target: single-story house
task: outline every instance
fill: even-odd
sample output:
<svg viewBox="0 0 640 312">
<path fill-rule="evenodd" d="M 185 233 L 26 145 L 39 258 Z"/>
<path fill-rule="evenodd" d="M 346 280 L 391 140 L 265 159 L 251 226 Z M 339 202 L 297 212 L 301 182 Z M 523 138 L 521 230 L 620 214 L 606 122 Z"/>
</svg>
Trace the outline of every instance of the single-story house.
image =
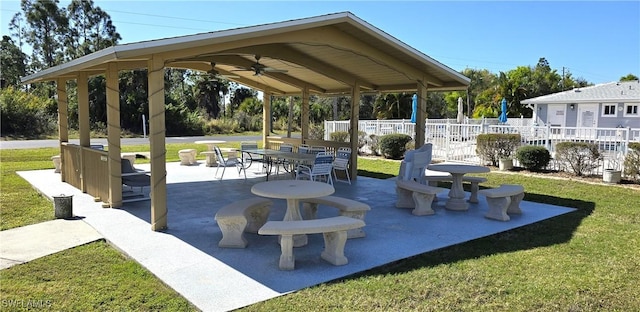
<svg viewBox="0 0 640 312">
<path fill-rule="evenodd" d="M 631 81 L 613 82 L 584 87 L 542 96 L 521 101 L 533 110 L 533 119 L 536 124 L 560 127 L 614 128 L 621 127 L 640 128 L 640 80 Z"/>
</svg>

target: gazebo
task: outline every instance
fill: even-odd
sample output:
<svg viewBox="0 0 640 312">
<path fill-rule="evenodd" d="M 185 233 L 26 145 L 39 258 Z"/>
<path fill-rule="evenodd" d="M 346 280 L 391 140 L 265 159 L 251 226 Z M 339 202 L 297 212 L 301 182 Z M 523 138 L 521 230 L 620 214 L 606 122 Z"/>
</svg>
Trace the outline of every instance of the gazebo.
<svg viewBox="0 0 640 312">
<path fill-rule="evenodd" d="M 263 139 L 265 145 L 270 141 L 269 122 L 272 96 L 300 95 L 303 102 L 301 114 L 302 142 L 308 139 L 309 95 L 350 95 L 356 104 L 362 92 L 416 92 L 418 96 L 417 120 L 415 137 L 416 149 L 425 143 L 424 123 L 426 108 L 427 91 L 443 91 L 466 90 L 470 82 L 468 78 L 362 20 L 348 12 L 344 12 L 289 21 L 113 46 L 25 77 L 23 83 L 55 81 L 57 85 L 60 148 L 63 167 L 62 180 L 103 201 L 105 207 L 119 207 L 123 205 L 121 168 L 120 115 L 118 73 L 122 70 L 147 69 L 148 78 L 151 173 L 151 228 L 155 231 L 167 228 L 164 77 L 164 68 L 183 68 L 205 71 L 215 71 L 231 80 L 264 92 Z M 106 79 L 106 96 L 108 143 L 107 151 L 98 151 L 90 148 L 88 77 L 103 74 Z M 79 147 L 68 143 L 68 99 L 66 84 L 68 80 L 76 80 L 80 142 Z M 359 105 L 351 106 L 350 146 L 357 151 Z M 355 178 L 357 170 L 357 153 L 352 153 L 351 176 Z"/>
</svg>

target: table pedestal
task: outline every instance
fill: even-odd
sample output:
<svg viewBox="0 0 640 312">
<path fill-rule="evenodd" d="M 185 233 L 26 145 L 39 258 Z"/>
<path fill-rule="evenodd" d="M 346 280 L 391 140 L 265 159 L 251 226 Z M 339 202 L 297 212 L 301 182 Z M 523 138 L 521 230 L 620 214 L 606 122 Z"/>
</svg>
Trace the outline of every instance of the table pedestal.
<svg viewBox="0 0 640 312">
<path fill-rule="evenodd" d="M 287 199 L 287 210 L 283 219 L 285 221 L 293 221 L 302 220 L 299 207 L 299 199 Z M 306 234 L 297 234 L 293 236 L 293 247 L 299 247 L 307 245 L 308 239 Z"/>
<path fill-rule="evenodd" d="M 445 207 L 450 210 L 460 211 L 464 211 L 468 210 L 468 204 L 465 200 L 465 195 L 464 190 L 462 184 L 463 174 L 455 173 L 451 173 L 452 177 L 452 184 L 451 189 L 449 192 L 449 198 L 447 202 Z"/>
</svg>

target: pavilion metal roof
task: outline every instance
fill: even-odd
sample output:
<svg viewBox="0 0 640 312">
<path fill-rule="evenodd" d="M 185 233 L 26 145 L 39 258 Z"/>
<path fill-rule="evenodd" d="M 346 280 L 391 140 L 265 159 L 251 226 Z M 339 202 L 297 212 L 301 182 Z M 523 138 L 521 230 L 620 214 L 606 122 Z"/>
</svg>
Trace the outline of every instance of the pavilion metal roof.
<svg viewBox="0 0 640 312">
<path fill-rule="evenodd" d="M 363 92 L 395 92 L 416 90 L 418 84 L 423 84 L 429 91 L 440 90 L 467 90 L 470 79 L 348 12 L 343 12 L 314 17 L 191 35 L 118 45 L 99 51 L 25 77 L 21 81 L 28 83 L 61 79 L 75 79 L 80 71 L 91 75 L 104 74 L 109 63 L 117 63 L 118 70 L 145 69 L 150 58 L 159 56 L 165 61 L 165 67 L 184 68 L 205 71 L 210 70 L 212 61 L 217 71 L 232 80 L 259 90 L 271 92 L 276 95 L 299 94 L 304 87 L 317 94 L 335 94 L 350 93 L 351 88 L 358 80 Z M 241 68 L 247 68 L 256 63 L 256 55 L 260 56 L 259 63 L 278 72 L 265 72 L 257 75 L 252 71 L 237 71 Z"/>
</svg>

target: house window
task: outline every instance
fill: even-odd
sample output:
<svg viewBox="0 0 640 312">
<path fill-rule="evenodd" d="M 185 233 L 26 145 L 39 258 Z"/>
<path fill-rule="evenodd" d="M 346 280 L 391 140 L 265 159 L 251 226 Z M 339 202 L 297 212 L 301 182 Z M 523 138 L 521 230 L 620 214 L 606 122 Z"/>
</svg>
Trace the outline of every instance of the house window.
<svg viewBox="0 0 640 312">
<path fill-rule="evenodd" d="M 618 105 L 612 104 L 607 104 L 603 105 L 603 112 L 602 116 L 605 117 L 615 117 L 616 115 L 616 106 Z"/>
<path fill-rule="evenodd" d="M 636 117 L 640 116 L 639 111 L 639 105 L 637 104 L 627 104 L 625 105 L 624 116 L 627 117 Z"/>
</svg>

